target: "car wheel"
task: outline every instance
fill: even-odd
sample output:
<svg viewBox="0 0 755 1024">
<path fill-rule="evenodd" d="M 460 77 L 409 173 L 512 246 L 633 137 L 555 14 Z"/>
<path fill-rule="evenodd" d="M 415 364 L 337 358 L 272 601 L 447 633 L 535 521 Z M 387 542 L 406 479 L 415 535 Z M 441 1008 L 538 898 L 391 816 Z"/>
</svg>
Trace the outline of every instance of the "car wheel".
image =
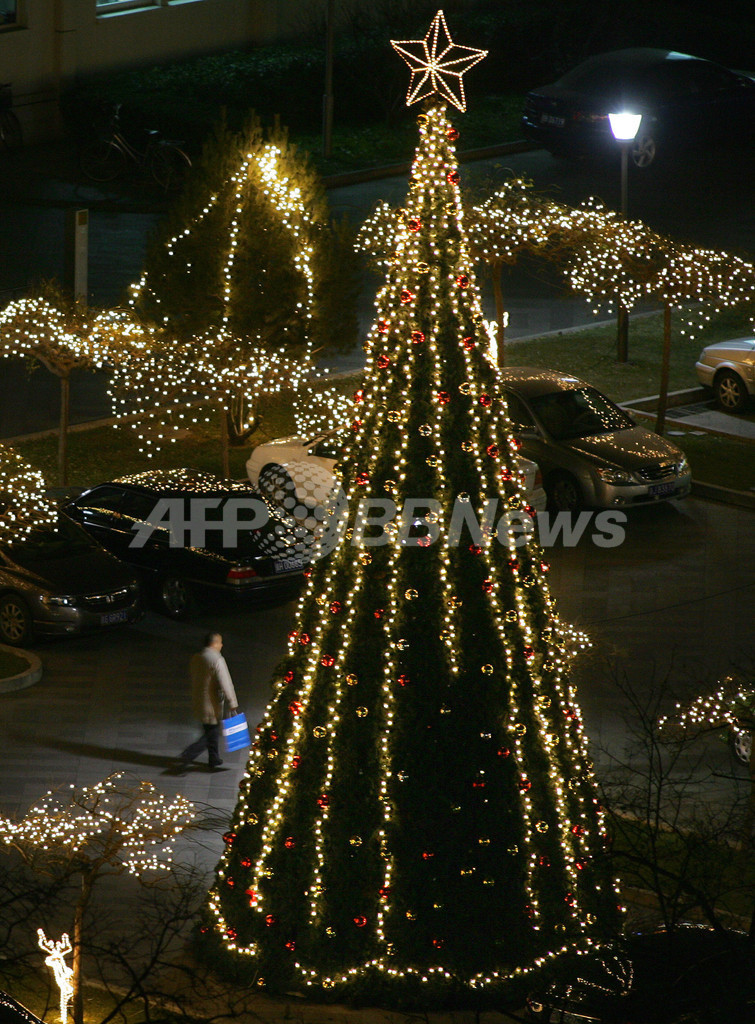
<svg viewBox="0 0 755 1024">
<path fill-rule="evenodd" d="M 286 470 L 278 464 L 272 464 L 265 467 L 259 475 L 258 486 L 260 491 L 278 505 L 283 505 L 287 499 L 296 498 L 294 483 Z"/>
<path fill-rule="evenodd" d="M 161 578 L 158 583 L 157 599 L 161 611 L 171 618 L 177 620 L 187 618 L 192 612 L 194 608 L 194 596 L 191 586 L 184 580 L 179 577 L 167 575 Z"/>
<path fill-rule="evenodd" d="M 633 164 L 639 169 L 648 169 L 657 159 L 657 145 L 654 137 L 648 133 L 640 133 L 632 143 L 630 153 Z"/>
<path fill-rule="evenodd" d="M 551 476 L 546 486 L 549 510 L 555 512 L 567 511 L 571 512 L 579 510 L 583 505 L 583 498 L 581 489 L 576 479 L 570 473 L 558 473 Z"/>
<path fill-rule="evenodd" d="M 10 593 L 0 597 L 0 641 L 11 646 L 21 646 L 32 641 L 33 637 L 33 626 L 31 614 L 24 600 L 14 594 Z"/>
<path fill-rule="evenodd" d="M 751 761 L 753 736 L 749 730 L 733 728 L 730 734 L 730 739 L 732 750 L 737 761 L 745 765 L 749 765 Z"/>
<path fill-rule="evenodd" d="M 719 407 L 726 412 L 741 412 L 746 408 L 748 401 L 748 395 L 744 384 L 740 377 L 732 371 L 724 371 L 715 378 L 715 395 Z"/>
</svg>

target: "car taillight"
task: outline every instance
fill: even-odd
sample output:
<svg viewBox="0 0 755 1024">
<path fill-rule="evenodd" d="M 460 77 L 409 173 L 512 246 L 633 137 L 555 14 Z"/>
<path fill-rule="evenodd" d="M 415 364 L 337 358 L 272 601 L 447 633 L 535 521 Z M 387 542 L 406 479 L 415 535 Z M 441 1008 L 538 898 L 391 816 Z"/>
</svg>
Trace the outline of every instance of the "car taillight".
<svg viewBox="0 0 755 1024">
<path fill-rule="evenodd" d="M 229 571 L 227 575 L 227 582 L 231 584 L 240 584 L 257 576 L 256 570 L 251 567 L 243 566 L 234 566 Z"/>
</svg>

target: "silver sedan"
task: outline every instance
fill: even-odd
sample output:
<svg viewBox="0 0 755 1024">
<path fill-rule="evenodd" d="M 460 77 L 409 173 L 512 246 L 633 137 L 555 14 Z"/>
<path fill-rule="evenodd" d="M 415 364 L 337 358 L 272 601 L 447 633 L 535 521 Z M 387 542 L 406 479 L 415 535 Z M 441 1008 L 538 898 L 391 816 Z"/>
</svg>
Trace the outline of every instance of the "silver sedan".
<svg viewBox="0 0 755 1024">
<path fill-rule="evenodd" d="M 581 508 L 621 508 L 687 496 L 691 486 L 691 473 L 684 453 L 670 441 L 638 425 L 621 409 L 598 390 L 575 377 L 551 370 L 506 367 L 499 371 L 499 379 L 503 388 L 514 432 L 521 442 L 521 453 L 541 466 L 549 507 L 553 511 L 571 511 Z"/>
<path fill-rule="evenodd" d="M 704 386 L 713 389 L 718 406 L 726 412 L 741 412 L 745 410 L 750 400 L 755 394 L 755 338 L 741 338 L 709 345 L 703 349 L 695 367 L 699 382 Z"/>
</svg>

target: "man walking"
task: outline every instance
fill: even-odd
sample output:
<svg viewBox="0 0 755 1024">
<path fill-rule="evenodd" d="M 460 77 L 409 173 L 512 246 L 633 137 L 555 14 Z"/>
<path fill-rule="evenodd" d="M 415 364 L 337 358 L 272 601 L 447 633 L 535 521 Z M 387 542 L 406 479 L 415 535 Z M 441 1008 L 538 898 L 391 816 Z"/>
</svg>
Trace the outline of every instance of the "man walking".
<svg viewBox="0 0 755 1024">
<path fill-rule="evenodd" d="M 229 714 L 234 715 L 238 710 L 238 703 L 228 666 L 221 652 L 223 644 L 222 634 L 211 632 L 206 636 L 204 649 L 192 656 L 190 663 L 190 673 L 193 713 L 195 718 L 202 723 L 203 733 L 199 738 L 184 749 L 179 758 L 185 764 L 192 763 L 206 748 L 208 752 L 208 763 L 210 768 L 215 768 L 223 764 L 219 754 L 220 720 L 222 716 L 221 702 L 224 697 L 229 706 Z"/>
</svg>

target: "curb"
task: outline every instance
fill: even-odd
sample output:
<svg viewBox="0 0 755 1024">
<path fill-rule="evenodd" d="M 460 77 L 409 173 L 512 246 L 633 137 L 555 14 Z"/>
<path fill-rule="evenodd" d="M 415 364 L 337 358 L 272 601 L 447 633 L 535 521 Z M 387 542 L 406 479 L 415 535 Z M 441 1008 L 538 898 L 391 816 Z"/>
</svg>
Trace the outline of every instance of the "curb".
<svg viewBox="0 0 755 1024">
<path fill-rule="evenodd" d="M 0 693 L 12 692 L 29 687 L 39 682 L 42 677 L 43 671 L 41 661 L 37 655 L 23 649 L 0 645 L 0 651 L 4 651 L 26 659 L 29 663 L 29 668 L 23 672 L 16 675 L 0 679 Z"/>
</svg>

